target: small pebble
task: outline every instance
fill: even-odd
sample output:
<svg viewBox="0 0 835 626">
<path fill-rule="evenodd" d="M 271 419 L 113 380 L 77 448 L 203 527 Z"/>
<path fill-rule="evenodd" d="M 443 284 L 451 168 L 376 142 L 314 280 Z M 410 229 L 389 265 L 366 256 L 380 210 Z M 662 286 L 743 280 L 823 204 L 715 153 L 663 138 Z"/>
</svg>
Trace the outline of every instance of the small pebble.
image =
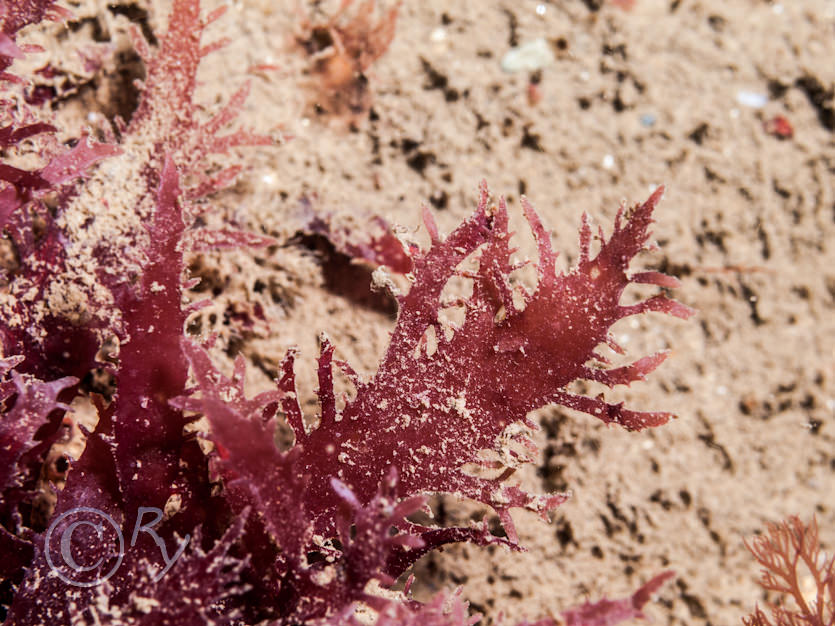
<svg viewBox="0 0 835 626">
<path fill-rule="evenodd" d="M 768 133 L 780 139 L 789 139 L 793 137 L 794 131 L 792 124 L 785 116 L 777 115 L 763 123 L 764 130 Z"/>
<path fill-rule="evenodd" d="M 555 60 L 554 55 L 547 41 L 543 38 L 538 38 L 525 43 L 508 51 L 501 60 L 501 66 L 502 70 L 508 73 L 514 73 L 522 71 L 534 71 L 545 67 L 552 64 Z"/>
<path fill-rule="evenodd" d="M 606 169 L 610 169 L 614 166 L 615 162 L 613 155 L 607 154 L 602 158 L 602 166 Z"/>
<path fill-rule="evenodd" d="M 640 120 L 641 124 L 646 127 L 653 127 L 656 121 L 656 115 L 648 113 L 641 115 Z"/>
<path fill-rule="evenodd" d="M 535 11 L 537 15 L 542 16 L 546 13 L 546 6 L 543 4 L 538 4 L 536 7 Z"/>
</svg>

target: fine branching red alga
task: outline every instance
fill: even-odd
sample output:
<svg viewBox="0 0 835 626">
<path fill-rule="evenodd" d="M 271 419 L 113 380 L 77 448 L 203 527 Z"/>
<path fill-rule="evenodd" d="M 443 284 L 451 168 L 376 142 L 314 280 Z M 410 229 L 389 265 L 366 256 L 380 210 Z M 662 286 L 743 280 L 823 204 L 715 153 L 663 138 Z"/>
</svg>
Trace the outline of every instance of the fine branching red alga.
<svg viewBox="0 0 835 626">
<path fill-rule="evenodd" d="M 509 280 L 517 269 L 505 202 L 493 203 L 483 183 L 474 214 L 444 237 L 427 209 L 422 216 L 432 244 L 425 251 L 413 245 L 401 254 L 412 284 L 406 293 L 395 293 L 399 315 L 377 373 L 366 380 L 335 356 L 339 349 L 324 337 L 318 362 L 318 415 L 304 415 L 295 388 L 293 350 L 284 358 L 275 389 L 250 398 L 244 393 L 244 358 L 239 357 L 229 378 L 209 355 L 212 337 L 198 341 L 184 333 L 187 317 L 202 305 L 183 306 L 188 254 L 199 250 L 269 245 L 271 238 L 230 228 L 206 230 L 200 215 L 212 206 L 204 197 L 232 181 L 239 166 L 206 175 L 205 156 L 247 144 L 269 144 L 272 140 L 240 130 L 220 136 L 247 97 L 244 86 L 214 118 L 202 119 L 192 98 L 199 59 L 219 46 L 199 44 L 202 31 L 220 12 L 201 20 L 198 0 L 174 0 L 168 30 L 156 51 L 135 30 L 135 47 L 147 66 L 141 101 L 129 123 L 117 123 L 104 144 L 83 137 L 69 150 L 49 139 L 56 129 L 19 101 L 21 78 L 5 72 L 1 143 L 10 160 L 40 140 L 51 149 L 40 169 L 0 165 L 0 215 L 14 262 L 7 263 L 0 295 L 2 362 L 0 436 L 0 596 L 9 624 L 359 624 L 359 606 L 367 624 L 475 624 L 459 594 L 443 592 L 425 604 L 391 588 L 423 555 L 446 544 L 465 542 L 521 550 L 510 512 L 523 507 L 546 518 L 567 495 L 528 493 L 508 480 L 520 464 L 534 460 L 531 411 L 554 403 L 633 431 L 667 423 L 670 413 L 637 411 L 568 390 L 572 382 L 586 380 L 614 386 L 641 380 L 666 358 L 663 351 L 614 368 L 601 346 L 622 352 L 609 329 L 622 318 L 657 311 L 686 319 L 692 310 L 660 294 L 630 305 L 620 303 L 623 292 L 632 282 L 675 288 L 676 279 L 653 271 L 630 271 L 631 262 L 648 244 L 653 213 L 664 189 L 616 217 L 611 234 L 594 236 L 587 216 L 582 219 L 579 259 L 568 273 L 558 273 L 548 232 L 527 200 L 521 202 L 538 248 L 537 283 L 528 290 Z M 641 616 L 641 608 L 672 573 L 663 571 L 627 599 L 591 602 L 563 611 L 561 620 L 575 626 L 602 626 Z M 491 532 L 486 520 L 466 527 L 442 527 L 416 521 L 430 494 L 452 494 L 490 506 L 500 519 L 501 532 Z M 20 26 L 42 19 L 51 3 L 33 1 L 3 10 L 0 52 L 4 73 L 25 49 L 15 43 Z M 83 400 L 98 417 L 77 458 L 55 452 L 78 427 L 70 405 Z M 469 296 L 447 302 L 443 290 L 456 276 L 470 283 Z M 43 506 L 44 474 L 66 476 L 64 486 Z M 336 367 L 353 383 L 353 391 L 340 399 L 333 388 Z M 113 379 L 110 393 L 82 382 L 101 370 Z M 283 421 L 295 438 L 287 451 L 276 446 L 276 430 Z M 452 308 L 460 312 L 461 323 L 447 321 Z M 540 626 L 558 623 L 551 617 L 535 622 Z"/>
<path fill-rule="evenodd" d="M 764 590 L 779 594 L 777 602 L 769 605 L 770 617 L 758 607 L 743 622 L 745 626 L 835 626 L 835 557 L 827 556 L 820 545 L 817 522 L 814 518 L 807 526 L 795 515 L 782 522 L 768 525 L 765 534 L 755 538 L 746 545 L 762 568 L 760 583 Z"/>
<path fill-rule="evenodd" d="M 329 113 L 351 117 L 367 111 L 371 105 L 371 95 L 367 73 L 372 64 L 388 49 L 394 37 L 399 4 L 383 12 L 374 0 L 362 0 L 355 5 L 355 0 L 340 0 L 339 9 L 323 21 L 317 21 L 306 16 L 301 19 L 295 39 L 309 56 L 311 64 L 309 70 L 317 91 L 316 109 L 321 113 Z"/>
</svg>

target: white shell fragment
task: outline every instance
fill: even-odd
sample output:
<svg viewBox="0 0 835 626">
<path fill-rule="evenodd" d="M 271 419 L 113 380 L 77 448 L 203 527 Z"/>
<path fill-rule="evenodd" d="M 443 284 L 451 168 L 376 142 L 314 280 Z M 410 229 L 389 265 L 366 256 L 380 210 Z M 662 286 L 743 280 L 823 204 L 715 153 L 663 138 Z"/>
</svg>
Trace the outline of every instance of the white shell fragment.
<svg viewBox="0 0 835 626">
<path fill-rule="evenodd" d="M 738 91 L 736 98 L 738 103 L 749 108 L 762 108 L 767 104 L 768 100 L 767 95 L 760 93 L 748 91 Z"/>
<path fill-rule="evenodd" d="M 515 73 L 523 71 L 534 71 L 550 65 L 556 60 L 550 46 L 544 38 L 538 38 L 511 49 L 505 54 L 501 61 L 501 66 L 502 70 L 508 73 Z"/>
</svg>

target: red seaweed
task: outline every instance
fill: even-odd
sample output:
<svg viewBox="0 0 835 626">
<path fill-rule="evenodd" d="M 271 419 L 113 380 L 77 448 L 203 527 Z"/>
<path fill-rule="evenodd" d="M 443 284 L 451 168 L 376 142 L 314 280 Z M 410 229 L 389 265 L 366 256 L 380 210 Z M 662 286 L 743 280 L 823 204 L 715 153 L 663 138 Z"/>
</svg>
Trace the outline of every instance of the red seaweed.
<svg viewBox="0 0 835 626">
<path fill-rule="evenodd" d="M 385 226 L 380 238 L 323 229 L 347 255 L 409 273 L 410 290 L 391 294 L 399 309 L 390 344 L 375 373 L 365 380 L 335 355 L 339 349 L 324 337 L 317 366 L 319 414 L 304 416 L 295 387 L 294 350 L 285 355 L 275 389 L 249 399 L 244 392 L 245 360 L 238 356 L 232 376 L 223 375 L 205 346 L 185 336 L 186 318 L 198 305 L 183 307 L 187 251 L 273 244 L 263 235 L 226 228 L 205 229 L 195 201 L 227 185 L 242 168 L 235 164 L 210 177 L 205 168 L 206 155 L 272 140 L 243 130 L 220 134 L 234 119 L 248 92 L 242 87 L 216 115 L 204 121 L 193 98 L 200 59 L 223 43 L 200 44 L 202 30 L 223 11 L 201 18 L 198 0 L 175 0 L 167 33 L 155 53 L 135 28 L 133 40 L 148 68 L 139 107 L 117 142 L 96 144 L 81 136 L 72 148 L 53 152 L 33 171 L 0 164 L 2 225 L 19 252 L 19 265 L 8 269 L 0 325 L 4 357 L 0 364 L 0 549 L 0 583 L 11 598 L 7 623 L 236 624 L 356 624 L 360 604 L 375 612 L 376 624 L 469 625 L 477 620 L 458 593 L 440 593 L 425 604 L 387 589 L 423 555 L 446 544 L 464 542 L 521 550 L 510 512 L 521 507 L 546 518 L 568 495 L 527 493 L 510 480 L 517 467 L 534 459 L 531 411 L 555 403 L 632 431 L 663 425 L 672 415 L 659 411 L 643 412 L 568 391 L 574 381 L 587 380 L 615 386 L 642 380 L 666 358 L 666 351 L 642 357 L 627 366 L 609 367 L 600 347 L 622 352 L 610 334 L 611 325 L 626 317 L 654 311 L 687 318 L 691 310 L 661 294 L 626 306 L 620 299 L 631 282 L 674 288 L 677 280 L 654 271 L 630 273 L 630 263 L 649 243 L 651 218 L 664 190 L 616 217 L 612 233 L 593 252 L 589 219 L 582 218 L 579 259 L 571 272 L 558 273 L 549 235 L 531 204 L 521 204 L 538 247 L 537 282 L 529 290 L 515 285 L 510 276 L 517 270 L 504 200 L 492 205 L 484 182 L 474 214 L 443 238 L 427 208 L 422 216 L 432 245 L 404 250 Z M 83 431 L 85 440 L 45 525 L 37 524 L 31 510 L 42 472 L 72 400 L 91 404 L 99 421 Z M 462 528 L 414 522 L 432 494 L 451 494 L 490 506 L 502 524 L 493 533 L 486 519 Z M 562 613 L 571 625 L 599 626 L 641 615 L 641 608 L 670 574 L 663 572 L 625 600 L 603 600 Z M 52 3 L 32 1 L 20 13 L 4 13 L 0 57 L 9 60 L 27 51 L 13 39 L 20 25 L 44 18 Z M 28 114 L 15 118 L 4 100 L 3 148 L 55 132 L 55 126 Z M 116 389 L 107 399 L 79 383 L 96 368 L 105 369 Z M 471 294 L 446 302 L 443 291 L 454 277 L 468 282 Z M 395 9 L 369 32 L 388 46 Z M 335 396 L 334 366 L 354 384 L 346 399 Z M 292 430 L 294 444 L 283 451 L 273 441 L 282 420 Z M 451 308 L 464 312 L 459 326 L 447 320 Z M 124 183 L 125 194 L 115 195 L 112 180 Z M 43 201 L 47 193 L 56 198 L 49 211 Z M 65 538 L 73 541 L 73 557 L 66 554 Z M 373 2 L 359 8 L 367 17 Z"/>
</svg>

